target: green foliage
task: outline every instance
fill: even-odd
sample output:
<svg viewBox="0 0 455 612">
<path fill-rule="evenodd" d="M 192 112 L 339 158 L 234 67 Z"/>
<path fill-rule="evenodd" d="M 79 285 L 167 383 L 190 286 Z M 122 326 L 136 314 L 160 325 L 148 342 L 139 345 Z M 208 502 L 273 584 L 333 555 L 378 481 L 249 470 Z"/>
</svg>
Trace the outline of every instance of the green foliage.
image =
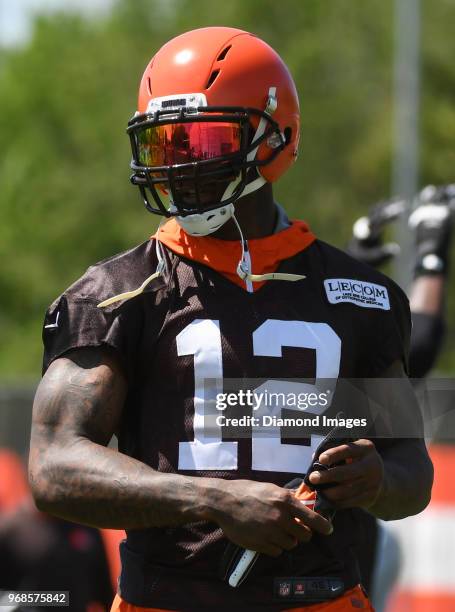
<svg viewBox="0 0 455 612">
<path fill-rule="evenodd" d="M 389 1 L 319 0 L 230 0 L 221 4 L 206 0 L 119 0 L 109 18 L 92 23 L 67 13 L 37 18 L 32 39 L 24 48 L 0 51 L 0 253 L 1 327 L 0 376 L 38 376 L 41 352 L 40 329 L 45 307 L 90 264 L 147 238 L 156 226 L 156 219 L 144 212 L 136 189 L 129 186 L 129 144 L 124 127 L 135 109 L 138 81 L 149 58 L 166 40 L 185 30 L 210 25 L 230 25 L 255 32 L 277 49 L 292 70 L 302 99 L 302 147 L 298 162 L 277 187 L 278 198 L 293 216 L 308 219 L 316 232 L 326 240 L 342 246 L 349 238 L 352 221 L 371 203 L 389 194 L 392 136 L 393 3 Z M 421 183 L 454 181 L 455 107 L 453 103 L 455 42 L 450 29 L 455 17 L 455 5 L 448 0 L 423 1 Z M 443 362 L 446 369 L 455 367 L 455 355 L 449 344 Z M 455 312 L 455 299 L 450 302 L 450 311 Z"/>
</svg>

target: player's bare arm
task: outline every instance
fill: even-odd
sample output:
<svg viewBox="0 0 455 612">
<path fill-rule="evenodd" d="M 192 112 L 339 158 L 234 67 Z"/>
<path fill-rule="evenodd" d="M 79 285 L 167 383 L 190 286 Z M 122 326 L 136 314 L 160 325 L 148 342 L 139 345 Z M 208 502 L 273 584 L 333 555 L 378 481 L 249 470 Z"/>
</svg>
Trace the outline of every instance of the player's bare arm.
<svg viewBox="0 0 455 612">
<path fill-rule="evenodd" d="M 328 534 L 331 530 L 330 524 L 319 515 L 301 505 L 289 491 L 272 484 L 190 477 L 174 474 L 159 473 L 139 461 L 106 447 L 119 426 L 127 387 L 125 379 L 115 360 L 106 350 L 90 348 L 74 351 L 52 363 L 40 385 L 35 398 L 30 459 L 30 479 L 35 500 L 40 509 L 73 521 L 99 527 L 132 528 L 171 526 L 201 520 L 215 520 L 231 540 L 241 545 L 274 555 L 310 539 L 313 530 Z"/>
<path fill-rule="evenodd" d="M 380 453 L 372 440 L 362 439 L 327 450 L 318 459 L 324 465 L 330 466 L 348 460 L 347 464 L 334 467 L 327 471 L 314 473 L 310 477 L 310 481 L 315 485 L 329 482 L 337 484 L 324 493 L 339 508 L 362 507 L 382 520 L 394 520 L 419 513 L 427 506 L 430 500 L 433 477 L 433 467 L 422 438 L 398 439 Z M 403 420 L 420 418 L 413 390 L 404 373 L 401 362 L 396 362 L 388 368 L 385 378 L 400 377 L 400 398 L 393 398 L 398 403 Z"/>
</svg>

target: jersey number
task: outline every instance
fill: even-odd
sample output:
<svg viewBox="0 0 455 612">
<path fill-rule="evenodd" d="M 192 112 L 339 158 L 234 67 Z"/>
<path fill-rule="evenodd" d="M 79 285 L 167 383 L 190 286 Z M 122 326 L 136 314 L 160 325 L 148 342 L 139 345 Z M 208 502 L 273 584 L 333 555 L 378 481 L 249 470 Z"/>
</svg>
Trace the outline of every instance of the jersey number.
<svg viewBox="0 0 455 612">
<path fill-rule="evenodd" d="M 177 337 L 177 352 L 179 356 L 194 355 L 195 392 L 194 397 L 194 442 L 179 442 L 179 457 L 178 468 L 182 470 L 237 470 L 237 441 L 223 441 L 221 427 L 210 427 L 210 438 L 204 432 L 204 407 L 208 401 L 213 405 L 218 393 L 222 392 L 222 380 L 223 376 L 221 338 L 219 320 L 197 319 L 181 331 Z M 341 341 L 332 328 L 325 323 L 268 319 L 253 332 L 253 355 L 281 358 L 283 346 L 301 348 L 314 349 L 316 353 L 316 384 L 273 380 L 269 380 L 252 391 L 259 392 L 266 390 L 270 393 L 310 393 L 318 390 L 318 379 L 324 379 L 324 392 L 328 391 L 326 405 L 319 409 L 321 413 L 328 409 L 339 372 L 341 352 Z M 310 446 L 280 443 L 280 427 L 269 427 L 267 429 L 267 437 L 255 435 L 255 427 L 252 428 L 252 470 L 304 473 L 314 451 L 321 438 L 312 434 Z M 259 408 L 253 415 L 261 419 L 264 414 L 281 416 L 281 407 L 266 406 L 266 410 Z M 312 414 L 317 414 L 317 409 L 312 408 Z M 304 410 L 296 407 L 296 413 Z"/>
</svg>

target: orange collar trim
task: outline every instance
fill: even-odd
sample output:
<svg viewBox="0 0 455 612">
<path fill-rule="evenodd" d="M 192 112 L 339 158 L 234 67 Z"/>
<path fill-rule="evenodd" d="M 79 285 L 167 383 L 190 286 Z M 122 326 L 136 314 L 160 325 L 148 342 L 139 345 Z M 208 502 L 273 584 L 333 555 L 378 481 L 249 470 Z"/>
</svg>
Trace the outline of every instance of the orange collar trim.
<svg viewBox="0 0 455 612">
<path fill-rule="evenodd" d="M 245 289 L 245 283 L 237 274 L 236 269 L 241 256 L 241 245 L 240 240 L 229 241 L 210 237 L 194 237 L 186 233 L 179 225 L 175 219 L 170 219 L 151 237 L 157 239 L 176 254 L 208 266 L 222 274 L 232 282 Z M 293 220 L 290 227 L 279 232 L 263 238 L 247 240 L 254 274 L 263 274 L 276 271 L 280 262 L 289 258 L 306 249 L 316 240 L 316 236 L 311 232 L 307 223 L 299 220 Z M 255 291 L 262 286 L 265 282 L 254 282 L 253 286 Z"/>
</svg>

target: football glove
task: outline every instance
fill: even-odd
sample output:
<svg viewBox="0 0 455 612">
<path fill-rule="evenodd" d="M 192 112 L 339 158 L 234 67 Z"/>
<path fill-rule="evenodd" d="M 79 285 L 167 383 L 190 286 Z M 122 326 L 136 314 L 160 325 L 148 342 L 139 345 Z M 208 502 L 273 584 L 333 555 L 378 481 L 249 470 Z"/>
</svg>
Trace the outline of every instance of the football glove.
<svg viewBox="0 0 455 612">
<path fill-rule="evenodd" d="M 431 185 L 425 187 L 415 198 L 414 209 L 409 218 L 409 226 L 415 235 L 416 257 L 414 268 L 414 277 L 437 274 L 447 274 L 449 261 L 449 251 L 451 240 L 453 220 L 453 212 L 455 208 L 455 183 L 438 187 Z"/>
<path fill-rule="evenodd" d="M 293 490 L 295 497 L 312 510 L 321 514 L 330 521 L 334 518 L 336 509 L 321 491 L 337 484 L 327 483 L 314 486 L 309 480 L 309 475 L 314 471 L 331 469 L 319 463 L 319 457 L 326 450 L 351 441 L 351 439 L 339 437 L 342 428 L 337 426 L 330 431 L 320 443 L 316 449 L 311 462 L 307 470 L 305 478 L 296 478 L 286 484 L 285 488 Z M 260 557 L 260 553 L 236 545 L 230 541 L 226 547 L 221 563 L 220 574 L 223 580 L 227 581 L 231 587 L 238 587 L 247 577 Z"/>
<path fill-rule="evenodd" d="M 390 223 L 398 218 L 404 211 L 406 207 L 406 201 L 397 198 L 387 201 L 379 202 L 371 207 L 367 216 L 360 217 L 353 225 L 353 236 L 346 249 L 347 253 L 356 259 L 373 267 L 377 267 L 383 264 L 395 256 L 400 252 L 400 248 L 398 244 L 393 242 L 383 243 L 383 232 L 385 227 Z"/>
</svg>

